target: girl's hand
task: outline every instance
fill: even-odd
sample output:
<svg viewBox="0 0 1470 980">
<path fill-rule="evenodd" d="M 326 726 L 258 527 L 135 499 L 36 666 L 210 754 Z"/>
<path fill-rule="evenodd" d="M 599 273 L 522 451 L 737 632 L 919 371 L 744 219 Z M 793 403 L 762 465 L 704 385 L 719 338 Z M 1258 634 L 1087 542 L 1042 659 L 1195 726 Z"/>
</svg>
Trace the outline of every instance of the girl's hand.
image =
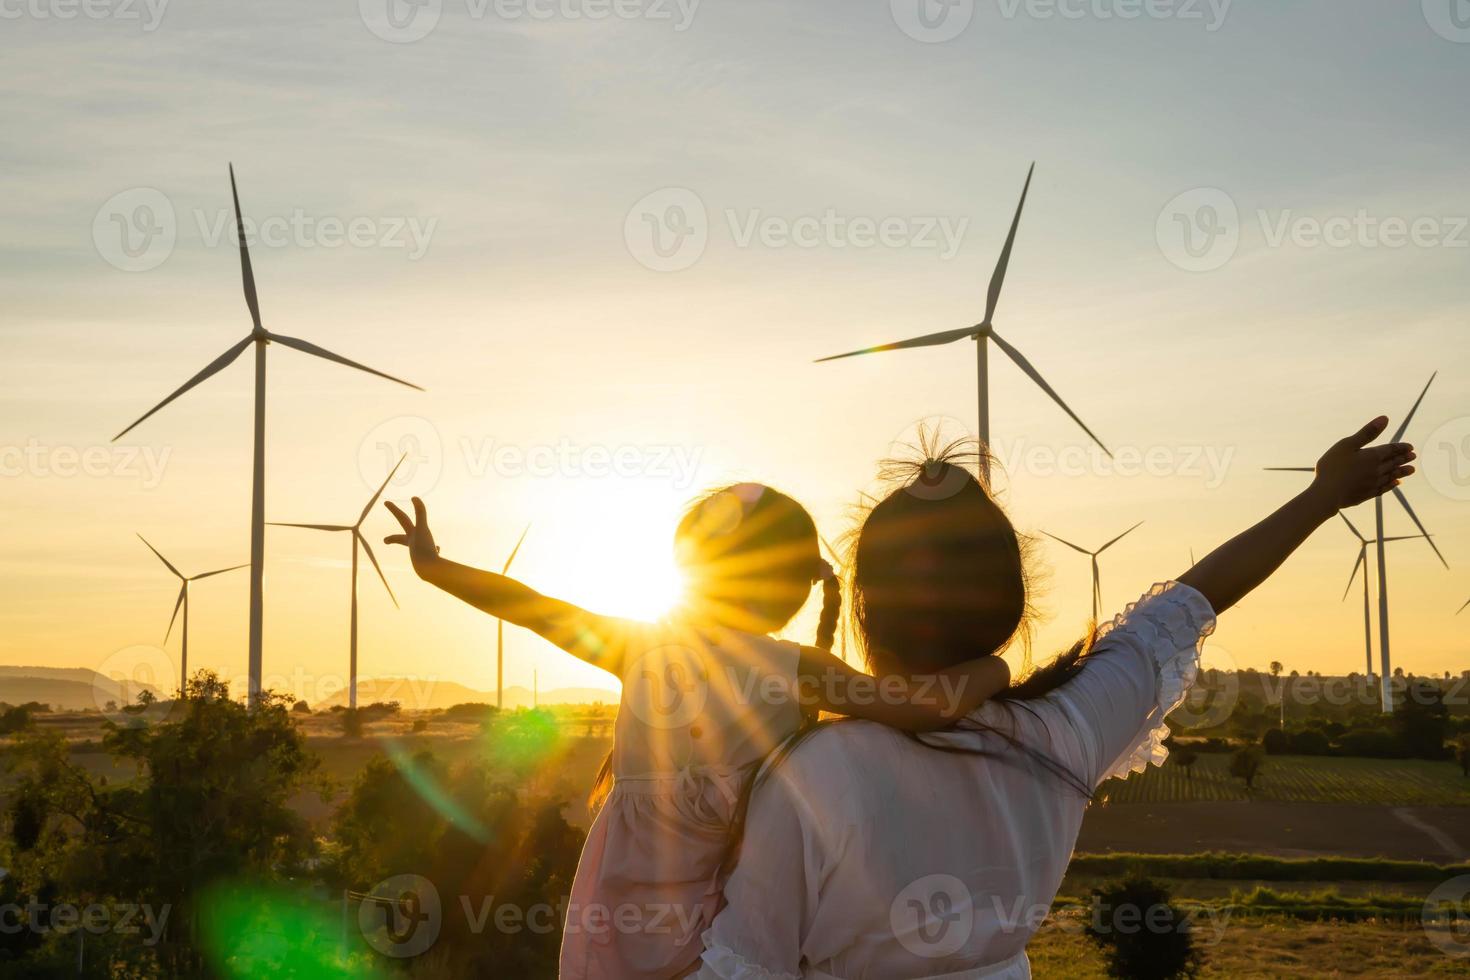
<svg viewBox="0 0 1470 980">
<path fill-rule="evenodd" d="M 403 510 L 391 502 L 385 502 L 386 507 L 398 521 L 405 533 L 386 536 L 384 542 L 388 544 L 399 544 L 407 546 L 415 569 L 422 574 L 422 569 L 437 560 L 439 552 L 428 524 L 425 505 L 421 499 L 415 496 L 412 500 L 415 515 L 414 519 L 410 519 Z"/>
<path fill-rule="evenodd" d="M 1417 457 L 1410 443 L 1398 443 L 1373 447 L 1367 445 L 1383 433 L 1388 423 L 1387 417 L 1379 417 L 1354 434 L 1333 445 L 1318 461 L 1312 491 L 1329 510 L 1328 514 L 1371 500 L 1391 490 L 1416 470 L 1409 463 Z"/>
</svg>

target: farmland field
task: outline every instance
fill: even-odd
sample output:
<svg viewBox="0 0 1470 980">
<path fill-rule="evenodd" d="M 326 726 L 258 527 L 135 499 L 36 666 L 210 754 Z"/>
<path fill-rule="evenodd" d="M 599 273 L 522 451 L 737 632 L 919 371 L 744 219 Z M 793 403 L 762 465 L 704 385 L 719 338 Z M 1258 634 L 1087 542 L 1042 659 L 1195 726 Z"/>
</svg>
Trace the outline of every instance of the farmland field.
<svg viewBox="0 0 1470 980">
<path fill-rule="evenodd" d="M 1122 781 L 1109 781 L 1100 792 L 1100 798 L 1115 803 L 1243 802 L 1373 804 L 1400 806 L 1470 806 L 1470 783 L 1451 762 L 1296 756 L 1266 756 L 1252 794 L 1248 794 L 1242 781 L 1228 775 L 1229 756 L 1224 754 L 1200 754 L 1191 772 L 1173 761 Z"/>
</svg>

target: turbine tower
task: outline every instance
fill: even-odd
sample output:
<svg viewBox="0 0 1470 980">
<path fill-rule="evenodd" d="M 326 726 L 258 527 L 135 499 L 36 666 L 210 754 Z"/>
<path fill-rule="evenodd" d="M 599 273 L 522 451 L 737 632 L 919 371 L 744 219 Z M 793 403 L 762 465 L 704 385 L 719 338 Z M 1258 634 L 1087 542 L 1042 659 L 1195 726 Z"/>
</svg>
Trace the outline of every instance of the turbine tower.
<svg viewBox="0 0 1470 980">
<path fill-rule="evenodd" d="M 498 710 L 503 709 L 503 675 L 504 653 L 504 620 L 497 617 L 497 664 L 496 705 Z M 507 575 L 529 531 L 530 525 L 528 523 L 502 568 L 502 575 Z"/>
<path fill-rule="evenodd" d="M 164 640 L 166 644 L 182 607 L 183 617 L 181 636 L 181 665 L 179 694 L 182 698 L 186 687 L 188 672 L 189 602 L 190 583 L 246 567 L 246 565 L 238 565 L 202 573 L 192 576 L 186 576 L 158 551 L 155 547 L 139 534 L 139 538 L 180 582 L 180 589 Z"/>
<path fill-rule="evenodd" d="M 361 528 L 405 459 L 406 455 L 398 461 L 364 508 L 355 524 L 348 525 L 307 524 L 270 522 L 271 526 L 290 527 L 336 533 L 346 532 L 352 535 L 349 673 L 349 707 L 355 711 L 357 706 L 358 646 L 358 585 L 359 547 L 366 553 L 396 608 L 398 604 L 382 570 Z"/>
<path fill-rule="evenodd" d="M 1344 513 L 1338 513 L 1351 532 L 1360 541 L 1360 550 L 1348 583 L 1343 595 L 1344 602 L 1361 567 L 1363 571 L 1363 607 L 1365 640 L 1366 676 L 1371 677 L 1373 673 L 1372 656 L 1372 639 L 1370 590 L 1367 563 L 1367 553 L 1369 546 L 1377 543 L 1377 539 L 1369 539 L 1363 536 Z M 1421 535 L 1386 537 L 1385 542 L 1393 542 L 1417 539 Z"/>
<path fill-rule="evenodd" d="M 819 359 L 818 363 L 866 354 L 904 349 L 944 345 L 967 338 L 976 341 L 978 386 L 978 434 L 985 450 L 981 459 L 981 468 L 988 484 L 989 480 L 990 424 L 988 368 L 988 343 L 993 342 L 1039 387 L 1111 458 L 1112 454 L 1102 442 L 1069 407 L 1022 353 L 1001 337 L 994 329 L 993 320 L 1009 263 L 1014 242 L 1034 170 L 1034 162 L 1028 173 L 1021 197 L 989 287 L 985 312 L 982 321 L 976 325 L 942 332 Z"/>
<path fill-rule="evenodd" d="M 265 461 L 266 352 L 269 344 L 276 343 L 419 390 L 423 388 L 341 356 L 309 342 L 270 331 L 263 326 L 232 166 L 230 177 L 240 254 L 244 292 L 252 323 L 251 333 L 224 352 L 167 397 L 113 438 L 114 442 L 182 395 L 230 365 L 248 348 L 253 347 L 255 353 L 254 376 L 253 472 L 252 478 L 248 684 L 249 704 L 255 704 L 261 694 L 262 672 Z"/>
<path fill-rule="evenodd" d="M 1091 563 L 1093 603 L 1092 619 L 1096 622 L 1100 613 L 1101 600 L 1100 595 L 1100 571 L 1098 557 L 1116 543 L 1138 528 L 1144 522 L 1140 522 L 1094 551 L 1091 551 L 1044 531 L 1042 533 L 1056 541 L 1080 553 L 1089 556 Z"/>
<path fill-rule="evenodd" d="M 1389 638 L 1389 615 L 1386 568 L 1386 548 L 1383 495 L 1374 499 L 1376 559 L 1378 576 L 1378 595 L 1381 675 L 1380 684 L 1382 711 L 1390 715 L 1393 711 L 1391 683 L 1391 656 Z M 1392 492 L 1445 568 L 1450 567 L 1400 488 L 1394 487 Z M 1389 442 L 1394 443 L 1400 442 L 1429 389 L 1438 375 L 1435 371 Z M 1314 467 L 1272 467 L 1267 470 L 1277 472 L 1315 472 Z"/>
</svg>

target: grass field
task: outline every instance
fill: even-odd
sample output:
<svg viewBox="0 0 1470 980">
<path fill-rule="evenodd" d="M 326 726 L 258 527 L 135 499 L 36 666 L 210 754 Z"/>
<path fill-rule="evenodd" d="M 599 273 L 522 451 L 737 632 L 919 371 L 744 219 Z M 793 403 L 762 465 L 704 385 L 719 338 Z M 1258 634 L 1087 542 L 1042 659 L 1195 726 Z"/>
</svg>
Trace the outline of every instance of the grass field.
<svg viewBox="0 0 1470 980">
<path fill-rule="evenodd" d="M 1191 773 L 1173 761 L 1123 781 L 1115 780 L 1104 785 L 1100 797 L 1114 803 L 1159 803 L 1259 801 L 1289 803 L 1336 803 L 1405 806 L 1470 806 L 1470 783 L 1452 762 L 1292 756 L 1267 756 L 1252 794 L 1247 794 L 1244 783 L 1228 774 L 1229 756 L 1224 754 L 1200 754 Z"/>
</svg>

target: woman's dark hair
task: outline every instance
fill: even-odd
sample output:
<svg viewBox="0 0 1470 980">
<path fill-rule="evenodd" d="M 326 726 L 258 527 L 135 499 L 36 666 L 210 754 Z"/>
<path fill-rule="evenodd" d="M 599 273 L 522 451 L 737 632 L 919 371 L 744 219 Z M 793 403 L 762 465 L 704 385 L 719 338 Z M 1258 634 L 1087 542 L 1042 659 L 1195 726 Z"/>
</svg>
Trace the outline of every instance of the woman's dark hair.
<svg viewBox="0 0 1470 980">
<path fill-rule="evenodd" d="M 831 650 L 841 607 L 841 582 L 820 554 L 818 530 L 808 512 L 792 498 L 762 484 L 742 483 L 713 490 L 691 503 L 675 529 L 675 557 L 687 582 L 686 607 L 694 617 L 752 633 L 770 633 L 784 628 L 808 600 L 813 582 L 822 583 L 823 599 L 815 645 Z M 600 807 L 611 787 L 611 753 L 607 755 L 595 779 L 588 806 L 595 811 Z"/>
<path fill-rule="evenodd" d="M 1029 654 L 1033 610 L 1027 560 L 1029 541 L 1018 534 L 984 482 L 969 467 L 980 460 L 983 449 L 963 442 L 937 445 L 920 429 L 922 460 L 885 462 L 879 473 L 898 486 L 872 506 L 862 521 L 851 550 L 852 614 L 868 666 L 877 674 L 935 672 L 982 656 L 997 655 L 1019 637 Z M 1027 702 L 1044 697 L 1079 673 L 1096 631 L 1050 662 L 994 697 L 1014 710 L 1031 710 Z M 771 752 L 759 776 L 745 785 L 722 869 L 728 874 L 736 861 L 750 799 L 756 787 L 817 729 L 843 720 L 807 725 Z M 1012 732 L 967 717 L 955 729 L 991 733 L 1011 749 L 1091 799 L 1091 788 L 1062 764 L 1025 744 Z M 995 755 L 987 749 L 935 744 L 908 732 L 915 741 L 937 751 L 976 755 Z"/>
</svg>

